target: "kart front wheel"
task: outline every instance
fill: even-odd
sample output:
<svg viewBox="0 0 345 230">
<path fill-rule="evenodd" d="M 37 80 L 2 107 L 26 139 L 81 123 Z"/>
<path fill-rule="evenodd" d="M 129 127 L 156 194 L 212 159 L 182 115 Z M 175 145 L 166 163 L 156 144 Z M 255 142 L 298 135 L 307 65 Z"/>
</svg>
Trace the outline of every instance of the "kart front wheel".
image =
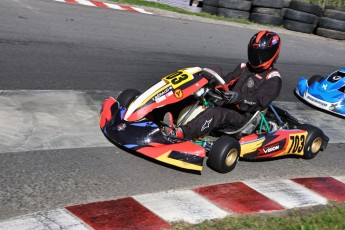
<svg viewBox="0 0 345 230">
<path fill-rule="evenodd" d="M 308 86 L 311 86 L 314 82 L 318 82 L 322 80 L 323 78 L 323 76 L 319 75 L 313 75 L 312 77 L 308 79 Z"/>
<path fill-rule="evenodd" d="M 136 97 L 137 97 L 141 94 L 138 90 L 132 89 L 126 89 L 119 95 L 117 100 L 120 104 L 123 107 L 128 108 L 132 101 L 134 101 Z"/>
<path fill-rule="evenodd" d="M 306 159 L 311 159 L 315 157 L 319 152 L 321 149 L 323 142 L 323 132 L 318 128 L 311 125 L 306 124 L 302 124 L 304 125 L 301 125 L 300 129 L 305 130 L 309 133 L 308 134 L 306 139 L 306 143 L 304 149 L 304 153 L 303 158 Z"/>
<path fill-rule="evenodd" d="M 239 142 L 235 139 L 231 137 L 227 136 L 221 136 L 213 145 L 209 153 L 207 163 L 210 168 L 220 173 L 227 173 L 233 170 L 235 167 L 238 161 L 240 154 L 240 146 Z"/>
</svg>

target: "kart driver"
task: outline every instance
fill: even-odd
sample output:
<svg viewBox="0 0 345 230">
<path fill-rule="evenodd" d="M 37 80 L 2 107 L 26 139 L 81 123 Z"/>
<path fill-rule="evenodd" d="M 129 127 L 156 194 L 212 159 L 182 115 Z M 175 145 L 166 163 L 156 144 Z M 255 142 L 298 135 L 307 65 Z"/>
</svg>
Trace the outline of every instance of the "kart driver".
<svg viewBox="0 0 345 230">
<path fill-rule="evenodd" d="M 272 66 L 277 60 L 279 55 L 281 44 L 281 39 L 275 32 L 263 30 L 256 33 L 250 40 L 248 46 L 248 62 L 239 64 L 234 70 L 222 78 L 227 82 L 230 90 L 228 93 L 224 92 L 225 103 L 221 106 L 217 106 L 208 108 L 199 114 L 185 125 L 176 128 L 173 124 L 173 115 L 169 112 L 165 114 L 163 122 L 169 126 L 164 128 L 164 133 L 179 138 L 194 139 L 200 137 L 213 130 L 222 129 L 229 127 L 235 127 L 240 128 L 250 119 L 257 110 L 262 110 L 278 97 L 282 86 L 282 81 L 278 70 Z"/>
</svg>

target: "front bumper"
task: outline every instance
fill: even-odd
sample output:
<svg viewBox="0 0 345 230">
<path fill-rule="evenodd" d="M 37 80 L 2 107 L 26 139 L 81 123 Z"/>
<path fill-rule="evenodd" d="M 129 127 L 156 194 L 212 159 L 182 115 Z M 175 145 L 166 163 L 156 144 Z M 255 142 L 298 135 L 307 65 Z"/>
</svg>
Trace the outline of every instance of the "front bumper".
<svg viewBox="0 0 345 230">
<path fill-rule="evenodd" d="M 168 141 L 161 131 L 159 126 L 151 121 L 146 120 L 131 122 L 123 121 L 124 114 L 126 109 L 121 107 L 115 99 L 109 98 L 104 102 L 101 113 L 100 122 L 100 126 L 103 133 L 110 141 L 118 145 L 137 152 L 146 156 L 165 163 L 185 169 L 201 171 L 203 166 L 203 161 L 206 155 L 206 150 L 202 147 L 189 141 L 183 141 L 176 143 Z"/>
</svg>

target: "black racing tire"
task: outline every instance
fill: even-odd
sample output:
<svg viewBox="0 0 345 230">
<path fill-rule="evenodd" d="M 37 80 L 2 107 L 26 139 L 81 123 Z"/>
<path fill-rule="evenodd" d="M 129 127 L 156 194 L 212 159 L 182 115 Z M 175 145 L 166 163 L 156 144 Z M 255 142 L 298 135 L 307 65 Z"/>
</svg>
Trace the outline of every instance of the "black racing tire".
<svg viewBox="0 0 345 230">
<path fill-rule="evenodd" d="M 252 13 L 258 13 L 263 14 L 274 15 L 280 17 L 282 16 L 282 9 L 273 8 L 261 7 L 256 7 L 252 9 Z"/>
<path fill-rule="evenodd" d="M 282 25 L 283 21 L 283 18 L 279 16 L 272 15 L 266 14 L 256 13 L 252 13 L 249 18 L 250 21 L 255 22 L 260 24 L 264 24 L 269 25 L 278 26 Z"/>
<path fill-rule="evenodd" d="M 313 83 L 321 81 L 324 77 L 320 75 L 314 75 L 308 79 L 308 86 L 311 86 Z"/>
<path fill-rule="evenodd" d="M 324 28 L 334 30 L 345 32 L 345 21 L 334 19 L 326 17 L 321 17 L 319 21 L 318 26 Z"/>
<path fill-rule="evenodd" d="M 220 173 L 227 173 L 233 170 L 235 167 L 239 159 L 240 155 L 240 148 L 241 150 L 240 144 L 237 140 L 229 136 L 221 136 L 213 145 L 209 153 L 207 163 L 210 168 Z"/>
<path fill-rule="evenodd" d="M 290 2 L 290 4 L 289 8 L 299 11 L 301 11 L 313 14 L 321 17 L 323 10 L 319 5 L 315 4 L 302 2 L 293 0 L 293 1 Z"/>
<path fill-rule="evenodd" d="M 325 9 L 323 13 L 323 16 L 326 17 L 339 20 L 345 21 L 345 9 L 344 11 L 340 11 L 329 9 Z"/>
<path fill-rule="evenodd" d="M 203 0 L 203 7 L 204 5 L 218 7 L 219 3 L 219 0 Z"/>
<path fill-rule="evenodd" d="M 284 2 L 284 0 L 252 0 L 252 6 L 256 7 L 260 7 L 277 8 L 283 8 Z"/>
<path fill-rule="evenodd" d="M 289 8 L 290 6 L 291 0 L 284 0 L 283 8 Z"/>
<path fill-rule="evenodd" d="M 283 27 L 289 30 L 305 33 L 312 34 L 315 29 L 316 25 L 312 24 L 305 23 L 291 20 L 285 19 L 283 22 Z"/>
<path fill-rule="evenodd" d="M 202 12 L 208 13 L 213 15 L 217 15 L 218 11 L 218 7 L 211 6 L 205 5 L 203 5 L 202 8 Z"/>
<path fill-rule="evenodd" d="M 249 11 L 251 8 L 251 1 L 235 0 L 219 0 L 219 7 L 224 8 L 235 9 L 233 10 Z"/>
<path fill-rule="evenodd" d="M 123 107 L 127 108 L 131 103 L 137 97 L 141 94 L 140 91 L 133 89 L 126 89 L 119 95 L 117 100 L 120 104 Z"/>
<path fill-rule="evenodd" d="M 281 11 L 282 11 L 281 16 L 284 18 L 286 11 L 290 8 L 282 8 Z"/>
<path fill-rule="evenodd" d="M 325 9 L 330 9 L 338 11 L 345 12 L 345 7 L 340 7 L 328 5 L 327 6 L 326 4 Z"/>
<path fill-rule="evenodd" d="M 249 18 L 250 13 L 248 11 L 244 11 L 236 10 L 225 8 L 218 8 L 218 12 L 217 15 L 222 17 L 229 18 L 240 19 L 244 19 L 248 20 Z"/>
<path fill-rule="evenodd" d="M 305 23 L 312 24 L 316 24 L 318 21 L 319 17 L 313 14 L 308 13 L 291 9 L 287 9 L 287 10 L 285 13 L 284 18 L 288 19 Z"/>
<path fill-rule="evenodd" d="M 314 126 L 308 124 L 304 124 L 299 127 L 299 128 L 308 132 L 304 148 L 304 153 L 303 158 L 306 159 L 312 159 L 318 154 L 322 147 L 324 134 L 323 133 L 320 129 Z"/>
<path fill-rule="evenodd" d="M 345 32 L 334 30 L 323 28 L 318 26 L 315 33 L 320 36 L 328 38 L 330 38 L 338 40 L 345 40 Z"/>
</svg>

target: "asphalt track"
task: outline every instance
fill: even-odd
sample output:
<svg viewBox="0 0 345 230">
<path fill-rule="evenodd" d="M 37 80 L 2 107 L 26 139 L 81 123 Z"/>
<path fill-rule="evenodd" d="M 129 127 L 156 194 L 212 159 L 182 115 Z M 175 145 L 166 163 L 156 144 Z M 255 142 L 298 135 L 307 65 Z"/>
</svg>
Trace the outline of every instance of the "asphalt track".
<svg viewBox="0 0 345 230">
<path fill-rule="evenodd" d="M 22 90 L 20 91 L 0 91 L 0 106 L 2 110 L 0 114 L 0 130 L 3 130 L 0 136 L 0 153 L 11 153 L 27 151 L 48 150 L 81 148 L 94 147 L 109 147 L 113 146 L 110 142 L 106 140 L 99 129 L 98 119 L 101 106 L 103 101 L 97 98 L 106 97 L 111 94 L 115 99 L 119 95 L 120 91 L 103 92 L 91 91 L 77 91 L 67 90 L 63 91 L 53 90 L 44 90 L 33 91 Z M 313 124 L 318 123 L 318 127 L 322 129 L 330 139 L 329 143 L 342 143 L 345 132 L 342 126 L 344 121 L 340 118 L 336 119 L 331 115 L 318 111 L 306 106 L 302 103 L 294 103 L 279 101 L 275 101 L 274 104 L 289 111 L 300 111 L 292 115 L 303 123 Z M 332 121 L 332 126 L 328 125 Z M 17 133 L 20 128 L 21 132 Z"/>
<path fill-rule="evenodd" d="M 195 192 L 225 190 L 216 184 L 228 183 L 231 188 L 251 189 L 272 199 L 276 207 L 283 209 L 323 204 L 331 200 L 343 201 L 344 181 L 343 153 L 344 141 L 343 120 L 310 108 L 299 102 L 291 92 L 300 74 L 310 75 L 316 72 L 326 74 L 342 64 L 343 43 L 300 34 L 296 37 L 290 33 L 281 32 L 286 47 L 280 58 L 280 68 L 284 76 L 294 76 L 285 82 L 281 96 L 276 102 L 301 120 L 309 123 L 318 124 L 332 140 L 326 151 L 311 161 L 292 159 L 261 163 L 241 162 L 230 176 L 217 174 L 206 168 L 201 175 L 191 175 L 161 166 L 134 156 L 126 155 L 108 143 L 98 129 L 98 114 L 101 102 L 109 95 L 116 96 L 124 88 L 133 87 L 141 90 L 156 81 L 158 77 L 189 65 L 204 65 L 208 64 L 232 67 L 243 58 L 243 47 L 236 45 L 242 40 L 246 40 L 257 28 L 239 28 L 235 25 L 230 25 L 235 32 L 243 34 L 240 39 L 228 40 L 220 39 L 228 36 L 224 26 L 213 25 L 205 30 L 204 24 L 188 19 L 169 19 L 158 17 L 160 23 L 155 24 L 156 16 L 146 15 L 141 17 L 128 12 L 118 13 L 119 26 L 126 20 L 129 31 L 138 30 L 141 37 L 131 38 L 130 32 L 124 32 L 112 24 L 110 19 L 114 13 L 106 9 L 92 9 L 82 6 L 69 6 L 49 1 L 2 1 L 0 15 L 8 16 L 15 5 L 15 19 L 6 17 L 1 27 L 4 32 L 1 39 L 1 78 L 0 147 L 2 175 L 0 179 L 2 203 L 0 229 L 82 229 L 86 227 L 85 223 L 96 229 L 101 229 L 105 226 L 88 220 L 101 214 L 96 213 L 85 216 L 85 210 L 94 209 L 95 201 L 104 201 L 99 209 L 102 214 L 102 206 L 118 207 L 123 213 L 123 207 L 130 204 L 151 216 L 147 210 L 151 210 L 158 219 L 159 227 L 167 227 L 171 221 L 182 220 L 193 223 L 212 218 L 217 218 L 237 212 L 235 207 L 218 207 L 210 197 L 195 197 Z M 106 35 L 99 33 L 105 18 L 111 28 L 121 31 L 117 45 Z M 119 210 L 112 209 L 120 221 L 110 222 L 114 228 L 133 228 L 124 219 L 133 209 L 126 210 L 125 215 L 119 217 Z M 155 25 L 146 30 L 160 38 L 154 40 L 139 29 L 149 22 Z M 156 197 L 163 197 L 165 201 L 173 201 L 160 207 L 152 207 L 152 203 L 161 203 Z M 56 20 L 39 20 L 47 8 L 50 17 Z M 93 34 L 85 28 L 89 27 L 98 35 L 95 41 L 88 40 Z M 216 214 L 211 216 L 204 212 L 206 207 L 212 207 Z M 308 190 L 295 185 L 298 176 Z M 157 35 L 157 29 L 171 34 L 162 38 Z M 150 227 L 153 223 L 141 222 L 133 217 L 143 230 L 143 223 Z M 218 47 L 231 47 L 232 53 L 230 60 L 226 57 L 230 51 Z M 120 76 L 115 84 L 110 84 L 115 73 Z M 182 38 L 187 47 L 182 47 L 177 43 Z M 308 181 L 312 181 L 319 188 L 310 187 Z M 86 13 L 96 18 L 80 17 Z M 283 179 L 275 185 L 270 179 L 278 180 Z M 166 207 L 171 207 L 174 212 L 168 213 Z M 128 77 L 135 71 L 139 76 Z M 182 28 L 195 33 L 181 32 Z M 271 188 L 271 194 L 266 191 L 262 188 Z M 283 196 L 283 200 L 277 199 L 276 194 Z M 59 19 L 63 23 L 52 26 Z M 210 189 L 206 185 L 213 185 L 217 187 Z M 297 197 L 304 193 L 303 199 Z M 97 74 L 97 80 L 92 78 Z M 158 171 L 161 177 L 156 177 Z M 64 23 L 71 25 L 64 27 Z M 163 63 L 155 66 L 151 64 Z"/>
</svg>

